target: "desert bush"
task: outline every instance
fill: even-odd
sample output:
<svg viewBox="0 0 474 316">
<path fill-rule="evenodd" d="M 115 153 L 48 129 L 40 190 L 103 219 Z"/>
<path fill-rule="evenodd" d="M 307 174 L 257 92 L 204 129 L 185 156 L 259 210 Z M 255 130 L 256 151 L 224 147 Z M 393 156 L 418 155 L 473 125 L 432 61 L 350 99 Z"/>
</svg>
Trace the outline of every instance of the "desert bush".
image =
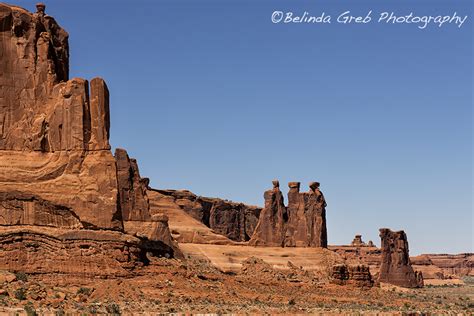
<svg viewBox="0 0 474 316">
<path fill-rule="evenodd" d="M 88 308 L 89 313 L 92 314 L 97 314 L 98 312 L 97 306 L 95 305 L 90 305 Z"/>
<path fill-rule="evenodd" d="M 63 309 L 59 309 L 55 312 L 55 316 L 64 316 L 65 314 L 64 310 Z"/>
<path fill-rule="evenodd" d="M 16 279 L 20 281 L 27 282 L 28 278 L 27 274 L 23 272 L 17 272 L 16 274 L 15 272 Z"/>
<path fill-rule="evenodd" d="M 37 313 L 34 307 L 30 301 L 29 303 L 24 306 L 24 309 L 27 315 L 28 316 L 36 316 L 37 314 Z"/>
<path fill-rule="evenodd" d="M 26 300 L 26 290 L 23 288 L 22 287 L 18 288 L 18 289 L 14 291 L 14 295 L 16 299 L 21 300 Z"/>
<path fill-rule="evenodd" d="M 111 303 L 106 306 L 107 313 L 111 314 L 112 315 L 121 315 L 121 313 L 119 305 L 115 303 Z"/>
<path fill-rule="evenodd" d="M 92 289 L 91 288 L 81 287 L 77 290 L 77 294 L 82 294 L 88 296 L 92 293 Z"/>
</svg>

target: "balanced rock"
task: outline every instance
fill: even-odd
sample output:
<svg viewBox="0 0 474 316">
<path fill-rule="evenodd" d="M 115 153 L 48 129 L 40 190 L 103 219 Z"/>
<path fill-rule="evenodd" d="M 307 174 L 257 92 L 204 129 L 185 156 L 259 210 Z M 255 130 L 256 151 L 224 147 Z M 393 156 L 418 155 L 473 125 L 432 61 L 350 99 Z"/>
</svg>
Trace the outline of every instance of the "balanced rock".
<svg viewBox="0 0 474 316">
<path fill-rule="evenodd" d="M 392 231 L 386 228 L 382 228 L 380 231 L 382 255 L 380 268 L 379 281 L 403 287 L 414 288 L 419 287 L 423 287 L 423 278 L 421 273 L 415 272 L 412 267 L 410 261 L 407 237 L 404 231 Z"/>
</svg>

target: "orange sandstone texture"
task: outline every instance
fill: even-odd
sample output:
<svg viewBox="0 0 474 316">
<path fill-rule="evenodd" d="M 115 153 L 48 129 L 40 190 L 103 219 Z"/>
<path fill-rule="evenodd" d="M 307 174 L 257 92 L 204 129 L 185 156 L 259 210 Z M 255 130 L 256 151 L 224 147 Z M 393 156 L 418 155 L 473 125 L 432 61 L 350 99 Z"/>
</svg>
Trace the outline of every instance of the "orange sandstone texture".
<svg viewBox="0 0 474 316">
<path fill-rule="evenodd" d="M 157 255 L 180 256 L 179 251 L 170 234 L 166 215 L 151 216 L 146 194 L 147 180 L 140 178 L 137 162 L 120 149 L 114 158 L 110 150 L 109 139 L 110 122 L 109 93 L 105 81 L 97 77 L 90 82 L 79 78 L 68 79 L 69 57 L 68 35 L 53 18 L 45 14 L 45 5 L 38 5 L 36 14 L 18 7 L 0 4 L 0 221 L 0 242 L 3 246 L 0 258 L 0 266 L 14 270 L 39 268 L 37 272 L 58 271 L 67 266 L 65 271 L 98 274 L 116 271 L 128 271 L 123 266 L 133 267 L 145 263 L 145 252 Z M 40 260 L 41 255 L 61 263 L 61 267 L 56 267 L 47 260 Z M 88 260 L 83 261 L 73 259 L 86 252 Z M 41 269 L 33 262 L 44 262 Z"/>
</svg>

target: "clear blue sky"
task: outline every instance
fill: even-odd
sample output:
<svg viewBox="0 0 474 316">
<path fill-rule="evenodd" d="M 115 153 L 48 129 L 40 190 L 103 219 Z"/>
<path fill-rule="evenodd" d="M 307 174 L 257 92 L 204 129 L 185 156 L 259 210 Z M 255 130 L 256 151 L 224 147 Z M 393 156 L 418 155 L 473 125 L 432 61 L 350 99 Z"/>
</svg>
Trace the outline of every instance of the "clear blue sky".
<svg viewBox="0 0 474 316">
<path fill-rule="evenodd" d="M 189 189 L 199 195 L 214 196 L 257 205 L 263 205 L 263 192 L 271 186 L 271 179 L 279 179 L 286 195 L 288 181 L 301 181 L 305 191 L 309 181 L 318 180 L 328 201 L 327 211 L 329 243 L 348 244 L 357 233 L 380 244 L 378 233 L 380 226 L 407 231 L 411 253 L 473 251 L 472 161 L 473 19 L 472 1 L 361 0 L 213 1 L 150 1 L 46 1 L 47 9 L 70 34 L 71 76 L 90 79 L 98 75 L 106 79 L 111 93 L 112 147 L 123 147 L 138 160 L 142 176 L 150 177 L 153 188 Z M 381 11 L 394 11 L 398 14 L 437 15 L 470 15 L 464 25 L 429 26 L 423 31 L 413 24 L 393 25 L 373 23 L 362 25 L 344 25 L 272 24 L 270 18 L 274 10 L 331 14 L 334 20 L 339 13 L 348 10 L 365 16 L 370 9 L 375 19 Z M 36 0 L 14 3 L 33 11 Z"/>
</svg>

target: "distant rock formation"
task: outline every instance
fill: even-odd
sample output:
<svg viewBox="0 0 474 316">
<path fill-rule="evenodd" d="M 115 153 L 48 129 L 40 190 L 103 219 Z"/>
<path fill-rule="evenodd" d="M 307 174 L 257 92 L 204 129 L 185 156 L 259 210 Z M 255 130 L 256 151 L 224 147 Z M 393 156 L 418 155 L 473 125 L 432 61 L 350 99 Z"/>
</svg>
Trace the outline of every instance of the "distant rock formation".
<svg viewBox="0 0 474 316">
<path fill-rule="evenodd" d="M 352 242 L 351 241 L 351 246 L 358 247 L 374 247 L 374 245 L 372 241 L 371 240 L 367 243 L 365 243 L 362 239 L 362 235 L 355 235 L 355 236 Z"/>
<path fill-rule="evenodd" d="M 327 247 L 326 210 L 325 212 L 326 202 L 324 196 L 320 190 L 318 182 L 311 182 L 309 192 L 299 193 L 300 186 L 300 182 L 291 182 L 288 184 L 290 189 L 288 195 L 288 208 L 285 207 L 283 197 L 280 190 L 278 181 L 273 181 L 273 189 L 265 192 L 264 196 L 265 200 L 265 207 L 261 212 L 257 226 L 249 244 L 255 246 L 275 246 L 298 247 Z"/>
<path fill-rule="evenodd" d="M 160 194 L 153 194 L 153 199 L 151 202 L 155 204 L 170 204 L 180 208 L 195 219 L 208 227 L 218 234 L 225 236 L 231 240 L 239 242 L 242 241 L 248 241 L 253 233 L 257 224 L 259 215 L 262 209 L 260 207 L 243 204 L 216 198 L 199 196 L 187 190 L 160 190 L 148 188 L 150 190 L 155 191 Z M 170 206 L 162 206 L 165 209 Z"/>
<path fill-rule="evenodd" d="M 331 283 L 342 285 L 353 285 L 359 287 L 372 287 L 374 283 L 368 266 L 362 265 L 355 265 L 337 264 L 333 266 L 331 278 L 332 278 Z"/>
<path fill-rule="evenodd" d="M 441 280 L 444 279 L 455 279 L 467 276 L 474 276 L 474 253 L 463 253 L 461 254 L 426 254 L 410 257 L 411 264 L 414 270 L 422 273 L 424 280 L 433 279 Z M 340 255 L 345 261 L 353 264 L 360 263 L 369 266 L 372 275 L 374 279 L 378 279 L 381 264 L 382 254 L 382 250 L 368 243 L 365 247 L 350 245 L 331 245 L 327 248 L 333 251 Z"/>
<path fill-rule="evenodd" d="M 102 238 L 100 233 L 80 233 L 64 234 L 64 230 L 113 230 L 118 234 L 107 234 L 108 238 L 118 238 L 113 247 L 135 247 L 140 251 L 147 249 L 151 252 L 172 256 L 179 253 L 171 238 L 166 216 L 151 216 L 146 195 L 147 180 L 140 178 L 136 161 L 129 158 L 124 150 L 118 150 L 115 159 L 110 150 L 109 139 L 110 122 L 109 91 L 103 79 L 96 78 L 89 81 L 79 78 L 69 79 L 69 58 L 68 35 L 53 18 L 47 15 L 43 4 L 37 4 L 37 12 L 33 14 L 19 7 L 0 4 L 0 188 L 0 244 L 9 238 L 8 232 L 18 234 L 19 229 L 28 229 L 30 238 L 48 238 L 34 227 L 50 227 L 51 236 L 84 236 Z M 127 244 L 124 232 L 139 237 L 131 239 L 137 244 Z M 58 248 L 60 242 L 75 242 L 61 238 L 54 240 Z M 144 259 L 141 254 L 137 254 L 136 260 Z M 100 247 L 100 240 L 96 240 L 95 246 Z M 19 261 L 19 266 L 30 263 Z M 40 253 L 48 249 L 38 249 Z M 53 230 L 60 229 L 62 234 Z"/>
<path fill-rule="evenodd" d="M 463 253 L 461 254 L 425 254 L 413 257 L 410 257 L 411 265 L 417 270 L 423 272 L 423 279 L 443 279 L 460 278 L 466 276 L 474 277 L 474 253 Z"/>
<path fill-rule="evenodd" d="M 392 284 L 403 287 L 414 288 L 419 287 L 423 287 L 423 278 L 421 273 L 414 271 L 411 265 L 409 254 L 408 243 L 406 235 L 404 231 L 400 231 L 394 232 L 386 228 L 382 228 L 380 231 L 382 254 L 381 264 L 379 277 L 379 281 Z"/>
</svg>

